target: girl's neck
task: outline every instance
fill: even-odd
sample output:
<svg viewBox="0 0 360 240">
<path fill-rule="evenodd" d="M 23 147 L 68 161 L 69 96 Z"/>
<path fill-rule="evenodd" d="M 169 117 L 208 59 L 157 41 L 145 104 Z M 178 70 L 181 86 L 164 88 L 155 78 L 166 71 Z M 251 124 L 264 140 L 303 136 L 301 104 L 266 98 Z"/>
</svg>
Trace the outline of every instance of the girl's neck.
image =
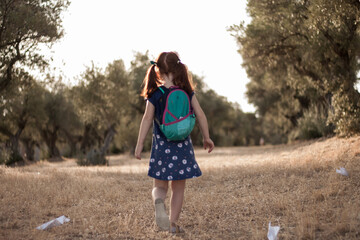
<svg viewBox="0 0 360 240">
<path fill-rule="evenodd" d="M 174 86 L 173 81 L 173 76 L 171 73 L 167 75 L 163 75 L 162 78 L 164 82 L 163 83 L 166 88 L 171 88 L 169 87 Z"/>
</svg>

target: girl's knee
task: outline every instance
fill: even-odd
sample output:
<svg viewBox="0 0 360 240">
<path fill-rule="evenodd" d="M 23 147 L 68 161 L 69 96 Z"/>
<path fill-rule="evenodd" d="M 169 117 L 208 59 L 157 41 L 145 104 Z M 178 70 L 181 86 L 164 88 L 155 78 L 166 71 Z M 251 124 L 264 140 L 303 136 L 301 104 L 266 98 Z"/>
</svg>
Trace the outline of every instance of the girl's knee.
<svg viewBox="0 0 360 240">
<path fill-rule="evenodd" d="M 176 181 L 172 181 L 171 184 L 172 191 L 182 190 L 186 188 L 185 187 L 186 180 L 174 180 Z"/>
<path fill-rule="evenodd" d="M 159 188 L 163 189 L 167 191 L 168 189 L 168 181 L 161 180 L 155 179 L 154 182 L 154 188 Z"/>
</svg>

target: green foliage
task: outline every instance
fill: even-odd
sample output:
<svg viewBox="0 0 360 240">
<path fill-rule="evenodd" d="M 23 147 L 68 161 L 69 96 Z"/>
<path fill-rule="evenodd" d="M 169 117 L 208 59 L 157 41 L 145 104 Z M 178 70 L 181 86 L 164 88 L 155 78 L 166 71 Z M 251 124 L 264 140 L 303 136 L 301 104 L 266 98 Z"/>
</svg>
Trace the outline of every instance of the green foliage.
<svg viewBox="0 0 360 240">
<path fill-rule="evenodd" d="M 19 153 L 10 149 L 4 148 L 5 147 L 0 147 L 0 164 L 4 164 L 8 166 L 10 166 L 16 163 L 16 162 L 20 162 L 24 160 L 23 159 Z"/>
<path fill-rule="evenodd" d="M 48 158 L 58 158 L 65 154 L 68 157 L 78 157 L 78 165 L 107 165 L 106 154 L 123 152 L 128 151 L 133 152 L 136 145 L 140 123 L 143 116 L 146 102 L 139 96 L 143 79 L 149 66 L 149 56 L 137 52 L 129 70 L 125 69 L 124 63 L 120 60 L 112 61 L 104 71 L 93 66 L 86 68 L 78 85 L 70 88 L 50 78 L 52 85 L 43 85 L 24 72 L 15 76 L 23 78 L 22 82 L 29 83 L 20 88 L 14 83 L 10 84 L 7 93 L 3 95 L 0 107 L 1 113 L 0 132 L 1 142 L 11 143 L 17 149 L 20 142 L 25 146 L 27 158 L 33 159 L 35 145 L 40 147 L 42 152 L 46 152 Z M 196 95 L 208 119 L 210 132 L 217 146 L 250 145 L 258 144 L 260 137 L 260 123 L 254 114 L 246 114 L 242 112 L 238 105 L 228 102 L 226 98 L 218 95 L 215 91 L 208 88 L 201 77 L 194 75 L 194 80 L 197 86 Z M 202 145 L 202 137 L 198 125 L 192 133 L 192 138 L 195 145 Z M 151 148 L 152 135 L 148 133 L 144 148 L 148 152 Z"/>
<path fill-rule="evenodd" d="M 339 136 L 349 136 L 354 134 L 358 134 L 360 131 L 360 98 L 359 94 L 356 90 L 352 90 L 351 92 L 346 94 L 342 89 L 335 94 L 334 99 L 334 103 L 335 107 L 333 112 L 330 113 L 329 123 L 333 122 L 336 123 L 337 127 L 335 131 Z M 355 101 L 352 99 L 357 99 Z"/>
<path fill-rule="evenodd" d="M 19 153 L 19 140 L 25 143 L 27 154 L 33 154 L 32 148 L 40 138 L 36 130 L 38 122 L 45 116 L 43 103 L 44 91 L 40 85 L 27 71 L 36 68 L 41 71 L 44 71 L 49 60 L 38 52 L 40 44 L 51 44 L 63 36 L 60 14 L 69 6 L 69 1 L 63 0 L 48 0 L 38 1 L 32 0 L 28 1 L 20 0 L 5 0 L 0 2 L 0 91 L 1 95 L 0 100 L 0 131 L 2 136 L 4 136 L 11 153 L 10 158 L 11 161 L 17 161 L 21 158 Z M 33 159 L 30 155 L 29 159 Z"/>
<path fill-rule="evenodd" d="M 74 106 L 72 102 L 67 98 L 66 93 L 67 89 L 66 86 L 60 84 L 60 85 L 54 87 L 52 92 L 46 91 L 44 93 L 44 97 L 43 102 L 44 106 L 43 108 L 44 114 L 42 119 L 37 118 L 36 124 L 42 138 L 47 145 L 49 152 L 49 157 L 60 157 L 60 152 L 58 148 L 57 144 L 60 134 L 66 136 L 71 133 L 74 134 L 76 130 L 80 125 L 79 119 Z"/>
<path fill-rule="evenodd" d="M 303 117 L 299 121 L 298 129 L 297 127 L 290 135 L 290 139 L 295 140 L 299 139 L 301 140 L 305 140 L 323 137 L 326 137 L 333 134 L 333 126 L 327 124 L 327 114 L 325 109 L 321 109 L 317 108 L 313 109 L 312 108 L 305 112 Z"/>
<path fill-rule="evenodd" d="M 6 164 L 6 163 L 8 160 L 10 156 L 10 152 L 9 149 L 6 148 L 2 146 L 0 146 L 0 164 Z"/>
<path fill-rule="evenodd" d="M 5 159 L 5 164 L 9 166 L 15 164 L 16 162 L 20 162 L 24 160 L 23 159 L 21 155 L 17 152 L 11 152 L 9 155 L 9 157 L 6 161 Z"/>
<path fill-rule="evenodd" d="M 325 108 L 328 125 L 334 125 L 336 133 L 340 135 L 347 135 L 359 132 L 359 110 L 360 94 L 353 88 L 357 80 L 356 74 L 359 70 L 360 42 L 359 22 L 360 8 L 360 2 L 348 0 L 336 1 L 317 0 L 311 1 L 280 1 L 264 0 L 260 1 L 248 0 L 248 11 L 253 20 L 247 27 L 242 24 L 233 26 L 229 29 L 239 44 L 239 52 L 244 60 L 243 64 L 251 81 L 248 85 L 248 93 L 249 101 L 255 104 L 259 115 L 262 120 L 264 131 L 275 131 L 286 141 L 289 134 L 299 128 L 299 123 L 309 109 L 315 109 L 319 105 Z M 277 129 L 266 129 L 271 126 Z M 271 134 L 266 136 L 271 139 Z"/>
<path fill-rule="evenodd" d="M 10 150 L 14 156 L 13 159 L 18 159 L 17 155 L 19 155 L 19 141 L 28 135 L 27 130 L 34 125 L 33 124 L 38 116 L 41 117 L 41 111 L 42 107 L 41 102 L 41 86 L 32 78 L 28 75 L 23 73 L 13 75 L 17 78 L 21 78 L 24 84 L 21 86 L 17 86 L 13 83 L 9 84 L 8 90 L 6 92 L 2 97 L 2 101 L 0 101 L 0 112 L 2 113 L 0 116 L 0 133 L 4 136 L 6 136 L 5 141 Z M 33 134 L 32 138 L 35 139 L 38 135 Z"/>
<path fill-rule="evenodd" d="M 39 53 L 38 48 L 39 44 L 50 44 L 61 38 L 63 34 L 60 15 L 69 6 L 69 1 L 65 0 L 2 0 L 0 4 L 0 91 L 2 94 L 12 81 L 18 84 L 23 83 L 13 76 L 16 71 L 22 71 L 26 72 L 24 67 L 38 67 L 42 70 L 47 66 L 47 59 Z"/>
<path fill-rule="evenodd" d="M 129 72 L 130 83 L 130 87 L 128 90 L 128 98 L 126 114 L 124 114 L 120 120 L 118 131 L 120 134 L 117 135 L 115 140 L 117 144 L 127 150 L 134 152 L 137 140 L 137 135 L 143 114 L 145 110 L 145 103 L 144 99 L 140 95 L 144 78 L 147 70 L 149 66 L 150 59 L 147 51 L 145 54 L 139 53 L 135 53 L 133 62 L 132 60 Z M 151 149 L 151 134 L 148 135 L 144 144 L 144 150 L 147 151 Z"/>
<path fill-rule="evenodd" d="M 71 97 L 77 109 L 77 114 L 86 130 L 82 138 L 81 149 L 84 153 L 94 148 L 98 149 L 101 155 L 105 155 L 116 132 L 118 131 L 119 123 L 124 123 L 126 114 L 129 109 L 131 95 L 129 76 L 125 68 L 123 61 L 117 60 L 107 66 L 105 73 L 94 66 L 87 68 L 82 77 L 83 79 L 78 86 L 75 86 L 71 91 Z M 85 134 L 87 130 L 89 134 Z"/>
<path fill-rule="evenodd" d="M 35 146 L 41 147 L 41 152 L 46 152 L 46 157 L 57 158 L 64 154 L 69 157 L 78 155 L 81 151 L 80 163 L 85 165 L 100 164 L 106 164 L 105 156 L 110 152 L 127 151 L 133 151 L 137 141 L 137 134 L 145 107 L 145 102 L 140 96 L 143 79 L 149 66 L 149 58 L 148 53 L 136 53 L 128 71 L 122 60 L 116 60 L 109 64 L 104 71 L 94 66 L 87 67 L 82 75 L 78 84 L 71 88 L 62 84 L 60 79 L 56 80 L 48 73 L 46 79 L 36 79 L 27 71 L 36 69 L 45 72 L 49 59 L 39 53 L 39 47 L 44 44 L 50 45 L 63 36 L 61 14 L 70 5 L 68 0 L 44 0 L 40 1 L 10 0 L 4 0 L 0 4 L 0 141 L 5 147 L 1 158 L 7 161 L 17 161 L 19 156 L 19 145 L 25 146 L 26 158 L 30 160 L 34 159 L 34 150 Z M 209 120 L 210 131 L 217 145 L 231 145 L 256 144 L 259 134 L 259 127 L 257 119 L 254 115 L 250 117 L 242 112 L 239 107 L 229 102 L 223 97 L 207 87 L 201 78 L 194 75 L 194 79 L 198 86 L 196 94 Z M 193 134 L 194 142 L 200 146 L 202 142 L 199 128 L 196 128 Z M 145 143 L 144 150 L 151 150 L 151 134 L 149 134 Z"/>
<path fill-rule="evenodd" d="M 260 139 L 259 130 L 258 131 L 259 126 L 256 117 L 250 118 L 248 114 L 243 113 L 238 106 L 227 101 L 225 97 L 218 95 L 215 91 L 208 88 L 204 82 L 203 79 L 193 74 L 193 80 L 196 85 L 196 96 L 208 120 L 210 136 L 217 146 L 251 145 L 259 144 L 257 139 Z M 202 145 L 202 138 L 200 130 L 198 126 L 196 126 L 191 134 L 192 140 L 195 145 Z"/>
<path fill-rule="evenodd" d="M 5 163 L 6 159 L 8 158 L 7 156 L 7 152 L 5 148 L 0 147 L 0 165 Z"/>
</svg>

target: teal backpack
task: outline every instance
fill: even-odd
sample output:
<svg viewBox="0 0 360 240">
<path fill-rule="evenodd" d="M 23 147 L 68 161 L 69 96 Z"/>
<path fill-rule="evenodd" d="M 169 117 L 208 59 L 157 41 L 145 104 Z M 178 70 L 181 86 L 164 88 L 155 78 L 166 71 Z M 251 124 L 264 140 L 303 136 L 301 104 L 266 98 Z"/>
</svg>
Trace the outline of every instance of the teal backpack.
<svg viewBox="0 0 360 240">
<path fill-rule="evenodd" d="M 161 123 L 157 118 L 156 120 L 159 125 L 161 130 L 167 139 L 171 141 L 176 141 L 183 140 L 189 136 L 194 127 L 196 120 L 195 115 L 192 110 L 191 105 L 190 98 L 186 92 L 178 87 L 175 86 L 170 88 L 170 91 L 166 93 L 162 87 L 159 87 L 163 94 L 162 98 L 160 100 L 161 105 L 165 105 L 164 110 L 161 116 L 162 116 Z"/>
</svg>

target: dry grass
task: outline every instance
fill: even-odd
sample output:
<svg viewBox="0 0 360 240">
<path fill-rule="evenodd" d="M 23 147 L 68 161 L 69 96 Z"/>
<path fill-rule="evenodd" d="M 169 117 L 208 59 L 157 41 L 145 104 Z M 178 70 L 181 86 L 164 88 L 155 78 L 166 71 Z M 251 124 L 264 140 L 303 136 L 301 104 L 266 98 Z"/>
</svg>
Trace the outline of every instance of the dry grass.
<svg viewBox="0 0 360 240">
<path fill-rule="evenodd" d="M 130 156 L 123 155 L 110 157 L 110 167 L 78 167 L 73 160 L 54 163 L 43 162 L 25 167 L 13 168 L 0 167 L 0 239 L 202 239 L 265 239 L 269 220 L 274 225 L 280 225 L 279 239 L 360 239 L 360 136 L 347 139 L 335 138 L 275 147 L 271 146 L 243 148 L 219 148 L 209 155 L 200 149 L 196 151 L 198 162 L 203 172 L 202 177 L 188 181 L 185 201 L 180 223 L 188 232 L 182 236 L 173 236 L 165 232 L 158 232 L 153 223 L 153 207 L 151 201 L 152 180 L 146 176 L 148 161 L 136 161 Z M 61 215 L 69 217 L 72 221 L 44 232 L 35 229 L 38 225 Z M 345 167 L 351 176 L 345 177 L 335 173 L 337 167 Z"/>
</svg>

